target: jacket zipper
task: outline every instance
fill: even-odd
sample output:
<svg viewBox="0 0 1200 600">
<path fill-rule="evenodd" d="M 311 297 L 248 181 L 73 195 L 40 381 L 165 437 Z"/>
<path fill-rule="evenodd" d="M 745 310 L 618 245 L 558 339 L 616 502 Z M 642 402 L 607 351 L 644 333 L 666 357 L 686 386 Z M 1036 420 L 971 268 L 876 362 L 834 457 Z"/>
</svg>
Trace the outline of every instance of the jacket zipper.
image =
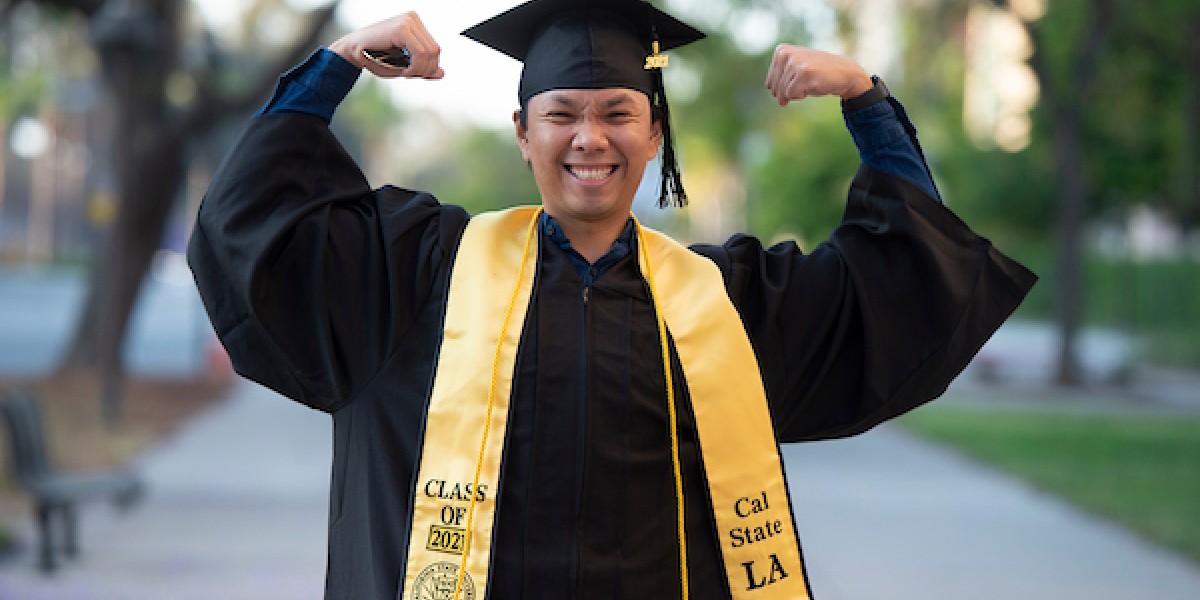
<svg viewBox="0 0 1200 600">
<path fill-rule="evenodd" d="M 590 285 L 584 287 L 582 294 L 584 331 L 583 336 L 584 351 L 583 403 L 579 408 L 578 422 L 579 426 L 579 440 L 576 450 L 577 454 L 576 511 L 575 539 L 576 551 L 574 570 L 576 593 L 581 592 L 582 574 L 581 556 L 578 550 L 584 533 L 583 512 L 585 501 L 583 485 L 585 479 L 587 431 L 587 415 L 590 393 L 591 366 L 587 349 L 591 343 L 592 331 L 589 311 Z"/>
</svg>

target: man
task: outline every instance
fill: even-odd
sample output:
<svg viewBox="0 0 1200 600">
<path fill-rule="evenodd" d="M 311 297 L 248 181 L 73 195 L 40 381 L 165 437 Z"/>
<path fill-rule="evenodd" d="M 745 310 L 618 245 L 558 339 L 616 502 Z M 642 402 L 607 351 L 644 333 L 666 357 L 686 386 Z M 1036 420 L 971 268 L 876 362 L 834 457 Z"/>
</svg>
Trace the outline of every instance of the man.
<svg viewBox="0 0 1200 600">
<path fill-rule="evenodd" d="M 329 117 L 364 68 L 381 77 L 442 79 L 437 44 L 414 13 L 352 32 L 289 73 L 217 173 L 199 215 L 188 256 L 212 320 L 239 373 L 334 417 L 334 447 L 326 597 L 356 599 L 509 598 L 805 598 L 809 595 L 777 444 L 853 435 L 936 397 L 1021 300 L 1035 278 L 973 233 L 941 205 L 906 116 L 881 83 L 847 58 L 787 45 L 778 47 L 765 84 L 781 106 L 812 96 L 838 95 L 864 162 L 852 186 L 843 224 L 809 255 L 786 243 L 767 249 L 750 236 L 688 249 L 637 225 L 628 212 L 645 167 L 663 147 L 663 203 L 683 199 L 661 74 L 665 51 L 703 35 L 640 0 L 533 0 L 464 33 L 525 62 L 513 127 L 540 191 L 542 209 L 522 208 L 474 217 L 425 193 L 387 187 L 373 190 L 328 130 Z M 402 52 L 409 66 L 391 66 L 379 57 Z"/>
</svg>

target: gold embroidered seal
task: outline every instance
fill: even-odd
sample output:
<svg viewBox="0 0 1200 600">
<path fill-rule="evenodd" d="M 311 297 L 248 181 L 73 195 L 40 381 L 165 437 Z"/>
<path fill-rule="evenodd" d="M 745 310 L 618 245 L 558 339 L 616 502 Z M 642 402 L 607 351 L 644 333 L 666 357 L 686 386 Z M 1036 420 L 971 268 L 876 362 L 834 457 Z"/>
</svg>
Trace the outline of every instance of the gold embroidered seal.
<svg viewBox="0 0 1200 600">
<path fill-rule="evenodd" d="M 459 568 L 457 564 L 443 561 L 433 563 L 422 570 L 414 580 L 411 596 L 411 600 L 449 600 L 453 598 Z M 475 600 L 475 588 L 470 573 L 465 573 L 459 600 Z"/>
</svg>

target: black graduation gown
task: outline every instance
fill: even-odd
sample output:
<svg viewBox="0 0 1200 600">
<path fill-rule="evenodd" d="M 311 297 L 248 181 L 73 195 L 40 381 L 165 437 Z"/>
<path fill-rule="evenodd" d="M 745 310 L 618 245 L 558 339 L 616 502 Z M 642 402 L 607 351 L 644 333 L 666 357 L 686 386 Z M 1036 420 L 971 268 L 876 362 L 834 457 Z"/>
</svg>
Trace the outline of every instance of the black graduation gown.
<svg viewBox="0 0 1200 600">
<path fill-rule="evenodd" d="M 460 208 L 440 204 L 430 195 L 387 186 L 373 191 L 321 119 L 288 113 L 256 117 L 217 172 L 201 210 L 187 254 L 211 320 L 240 374 L 334 417 L 326 598 L 394 600 L 402 581 L 423 420 L 437 358 L 451 263 L 469 216 Z M 633 255 L 619 263 L 586 290 L 561 249 L 542 236 L 534 295 L 525 321 L 506 441 L 493 558 L 490 598 L 678 598 L 678 560 L 663 373 L 652 304 Z M 906 181 L 864 167 L 852 184 L 844 220 L 828 241 L 806 255 L 789 242 L 766 249 L 754 238 L 737 235 L 724 244 L 693 247 L 718 265 L 757 355 L 780 443 L 851 436 L 938 396 L 1024 296 L 1036 278 L 969 230 L 949 211 Z M 687 501 L 691 594 L 696 599 L 728 599 L 687 394 L 681 382 L 680 445 Z M 675 358 L 676 382 L 684 381 Z"/>
</svg>

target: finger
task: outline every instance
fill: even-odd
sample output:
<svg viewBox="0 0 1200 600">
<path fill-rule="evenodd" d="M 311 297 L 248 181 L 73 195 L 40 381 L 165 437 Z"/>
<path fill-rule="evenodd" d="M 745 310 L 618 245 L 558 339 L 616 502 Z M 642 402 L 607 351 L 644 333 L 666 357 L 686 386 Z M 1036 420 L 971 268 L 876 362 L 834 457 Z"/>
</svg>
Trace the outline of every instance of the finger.
<svg viewBox="0 0 1200 600">
<path fill-rule="evenodd" d="M 786 96 L 788 83 L 792 77 L 790 69 L 786 67 L 782 67 L 777 74 L 770 88 L 770 91 L 777 101 L 781 101 Z"/>
<path fill-rule="evenodd" d="M 386 64 L 371 58 L 364 55 L 362 67 L 375 75 L 382 78 L 394 78 L 403 76 L 403 69 Z"/>
<path fill-rule="evenodd" d="M 788 93 L 786 97 L 785 105 L 792 101 L 800 101 L 805 99 L 811 95 L 807 80 L 799 77 L 797 77 L 789 87 Z"/>
<path fill-rule="evenodd" d="M 435 74 L 439 68 L 436 55 L 426 50 L 416 50 L 412 52 L 413 57 L 411 66 L 405 70 L 405 76 L 413 78 L 427 78 Z"/>
<path fill-rule="evenodd" d="M 774 53 L 769 67 L 765 84 L 768 89 L 774 94 L 777 88 L 782 73 L 786 68 L 786 56 L 784 46 L 780 45 Z"/>
<path fill-rule="evenodd" d="M 771 90 L 773 95 L 780 106 L 785 106 L 790 98 L 791 88 L 797 76 L 797 66 L 792 58 L 788 58 L 786 63 L 780 70 Z"/>
<path fill-rule="evenodd" d="M 423 40 L 415 39 L 411 41 L 409 50 L 412 56 L 411 65 L 406 71 L 405 75 L 409 77 L 426 77 L 435 73 L 438 68 L 438 52 L 435 48 L 431 48 L 427 42 Z"/>
<path fill-rule="evenodd" d="M 419 27 L 407 22 L 405 29 L 397 35 L 397 43 L 402 43 L 410 58 L 409 65 L 405 70 L 404 77 L 420 77 L 425 74 L 429 67 L 428 51 L 419 33 Z"/>
<path fill-rule="evenodd" d="M 790 72 L 785 80 L 782 81 L 780 85 L 779 91 L 776 95 L 777 102 L 782 107 L 787 105 L 793 97 L 793 91 L 797 78 L 796 74 L 794 72 Z"/>
<path fill-rule="evenodd" d="M 410 24 L 410 51 L 415 50 L 414 55 L 419 54 L 419 58 L 414 60 L 413 71 L 418 76 L 427 78 L 436 74 L 439 68 L 440 47 L 418 17 L 414 14 Z"/>
<path fill-rule="evenodd" d="M 416 78 L 428 78 L 436 73 L 439 68 L 437 55 L 437 51 L 429 48 L 427 41 L 413 39 L 410 50 L 412 57 L 411 66 L 406 71 L 405 76 Z"/>
<path fill-rule="evenodd" d="M 422 76 L 428 77 L 434 75 L 440 68 L 440 48 L 436 42 L 427 35 L 421 41 L 425 60 L 423 65 Z"/>
</svg>

